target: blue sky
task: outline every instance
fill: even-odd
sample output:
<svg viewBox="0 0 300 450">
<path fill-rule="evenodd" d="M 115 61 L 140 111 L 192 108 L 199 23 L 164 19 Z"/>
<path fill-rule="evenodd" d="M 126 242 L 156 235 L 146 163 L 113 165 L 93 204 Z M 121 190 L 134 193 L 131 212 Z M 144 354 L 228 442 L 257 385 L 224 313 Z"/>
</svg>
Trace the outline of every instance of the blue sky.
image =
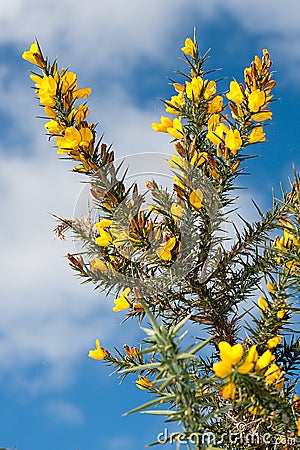
<svg viewBox="0 0 300 450">
<path fill-rule="evenodd" d="M 248 194 L 243 193 L 243 212 L 251 218 L 255 215 L 249 200 L 250 194 L 264 208 L 271 204 L 271 189 L 292 175 L 292 163 L 299 167 L 298 133 L 300 123 L 300 30 L 299 23 L 300 3 L 296 0 L 282 2 L 250 0 L 212 0 L 208 2 L 176 0 L 143 2 L 136 0 L 109 0 L 76 2 L 69 0 L 59 2 L 34 0 L 11 0 L 0 12 L 0 176 L 1 240 L 0 389 L 0 446 L 22 450 L 139 450 L 165 428 L 162 421 L 139 415 L 122 418 L 122 413 L 144 401 L 146 394 L 135 387 L 132 378 L 120 387 L 117 378 L 108 376 L 110 369 L 87 358 L 87 350 L 93 347 L 95 338 L 99 337 L 106 347 L 134 345 L 139 334 L 135 323 L 129 322 L 120 329 L 121 316 L 112 312 L 112 298 L 106 299 L 87 286 L 80 286 L 63 257 L 67 251 L 72 251 L 72 243 L 55 241 L 52 233 L 55 223 L 49 212 L 68 217 L 72 215 L 81 187 L 80 176 L 68 172 L 72 165 L 57 160 L 56 153 L 43 134 L 43 122 L 33 118 L 39 111 L 32 94 L 28 72 L 31 67 L 19 57 L 37 35 L 44 52 L 52 58 L 58 56 L 61 65 L 68 66 L 78 74 L 80 85 L 93 87 L 90 103 L 92 121 L 100 121 L 99 133 L 105 132 L 105 142 L 113 142 L 117 156 L 146 152 L 171 153 L 172 149 L 166 136 L 151 131 L 150 122 L 157 121 L 164 110 L 157 98 L 169 98 L 173 93 L 166 79 L 179 65 L 180 47 L 197 26 L 200 49 L 212 48 L 209 66 L 223 69 L 222 75 L 242 79 L 243 69 L 262 48 L 268 48 L 274 62 L 275 78 L 278 83 L 274 95 L 280 99 L 273 107 L 274 118 L 267 130 L 268 143 L 251 148 L 262 157 L 248 163 L 252 176 L 242 178 L 242 184 L 249 187 Z"/>
</svg>

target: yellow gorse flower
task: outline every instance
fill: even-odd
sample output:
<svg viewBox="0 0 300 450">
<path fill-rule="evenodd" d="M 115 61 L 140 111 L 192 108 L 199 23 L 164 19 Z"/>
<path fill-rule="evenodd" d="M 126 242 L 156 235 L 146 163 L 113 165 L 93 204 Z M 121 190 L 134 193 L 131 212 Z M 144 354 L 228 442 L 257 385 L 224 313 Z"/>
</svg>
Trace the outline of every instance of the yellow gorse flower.
<svg viewBox="0 0 300 450">
<path fill-rule="evenodd" d="M 29 50 L 23 52 L 22 57 L 23 59 L 40 67 L 40 68 L 44 68 L 45 62 L 43 58 L 37 41 L 35 40 L 31 45 Z"/>
<path fill-rule="evenodd" d="M 44 127 L 47 131 L 49 134 L 58 135 L 63 133 L 66 127 L 56 120 L 51 120 L 45 124 Z"/>
<path fill-rule="evenodd" d="M 152 381 L 148 379 L 148 378 L 141 375 L 140 376 L 139 374 L 138 379 L 135 383 L 138 388 L 142 390 L 146 390 L 150 389 L 153 385 Z"/>
<path fill-rule="evenodd" d="M 184 47 L 181 48 L 182 52 L 185 54 L 193 57 L 195 55 L 196 51 L 196 45 L 190 38 L 186 38 L 185 41 Z"/>
<path fill-rule="evenodd" d="M 265 373 L 265 380 L 267 384 L 271 384 L 275 381 L 281 380 L 282 378 L 282 373 L 278 366 L 276 364 L 272 363 Z"/>
<path fill-rule="evenodd" d="M 170 101 L 166 101 L 166 112 L 174 115 L 178 115 L 180 111 L 185 105 L 185 100 L 184 95 L 182 92 L 175 96 L 172 96 Z"/>
<path fill-rule="evenodd" d="M 212 81 L 206 82 L 205 86 L 204 97 L 207 101 L 208 100 L 215 95 L 216 91 L 216 82 L 214 80 L 210 80 Z"/>
<path fill-rule="evenodd" d="M 266 97 L 265 92 L 258 89 L 253 92 L 250 93 L 248 97 L 248 106 L 250 111 L 253 112 L 258 112 L 261 107 L 264 106 L 264 105 L 266 101 Z"/>
<path fill-rule="evenodd" d="M 171 167 L 176 169 L 187 168 L 187 164 L 186 160 L 182 158 L 176 153 L 174 153 L 170 159 L 169 158 L 168 162 Z"/>
<path fill-rule="evenodd" d="M 250 372 L 254 367 L 254 366 L 258 359 L 258 353 L 254 344 L 249 350 L 244 362 L 238 367 L 238 372 L 242 374 L 246 374 Z"/>
<path fill-rule="evenodd" d="M 241 344 L 236 344 L 232 347 L 227 341 L 223 341 L 218 344 L 220 352 L 220 357 L 221 361 L 217 362 L 213 365 L 213 369 L 215 373 L 218 377 L 223 378 L 227 377 L 235 370 L 241 374 L 246 374 L 250 372 L 254 367 L 258 359 L 258 355 L 255 344 L 249 350 L 243 362 L 242 360 L 244 353 L 243 348 Z"/>
<path fill-rule="evenodd" d="M 152 123 L 152 127 L 154 131 L 161 132 L 166 132 L 173 136 L 176 139 L 182 139 L 183 137 L 183 129 L 182 124 L 180 119 L 176 117 L 173 120 L 168 117 L 164 116 L 161 116 L 161 122 L 159 123 Z"/>
<path fill-rule="evenodd" d="M 220 393 L 223 397 L 225 399 L 229 399 L 234 400 L 235 398 L 236 387 L 235 383 L 231 382 L 229 382 L 224 385 L 221 390 Z"/>
<path fill-rule="evenodd" d="M 207 161 L 208 157 L 208 153 L 206 152 L 200 152 L 194 151 L 191 161 L 190 161 L 192 165 L 196 166 L 200 166 Z"/>
<path fill-rule="evenodd" d="M 177 223 L 179 222 L 181 218 L 183 213 L 183 207 L 177 204 L 172 204 L 170 211 L 173 219 L 175 223 Z"/>
<path fill-rule="evenodd" d="M 220 352 L 220 357 L 222 361 L 224 361 L 228 362 L 232 365 L 234 365 L 238 363 L 241 359 L 243 355 L 243 348 L 241 344 L 236 344 L 232 346 L 227 342 L 223 341 L 218 344 L 218 345 Z"/>
<path fill-rule="evenodd" d="M 268 308 L 268 303 L 266 299 L 264 297 L 260 296 L 258 299 L 258 305 L 261 310 L 264 311 Z"/>
<path fill-rule="evenodd" d="M 98 245 L 102 247 L 106 247 L 107 246 L 113 242 L 113 238 L 112 237 L 108 232 L 103 229 L 100 229 L 99 231 L 99 235 L 100 236 L 96 237 L 95 241 Z"/>
<path fill-rule="evenodd" d="M 180 119 L 176 117 L 173 121 L 172 124 L 172 126 L 167 128 L 167 132 L 176 139 L 182 139 L 183 137 L 183 127 Z"/>
<path fill-rule="evenodd" d="M 66 128 L 64 137 L 57 137 L 56 144 L 58 148 L 57 154 L 63 154 L 68 153 L 72 151 L 76 151 L 80 148 L 85 149 L 83 150 L 87 151 L 94 138 L 93 134 L 90 128 L 84 127 L 79 130 L 73 126 Z"/>
<path fill-rule="evenodd" d="M 109 233 L 103 228 L 109 228 L 112 224 L 112 220 L 108 219 L 104 219 L 94 224 L 94 227 L 98 229 L 99 231 L 99 237 L 96 237 L 95 241 L 98 245 L 103 247 L 107 246 L 113 242 L 113 238 L 110 233 Z"/>
<path fill-rule="evenodd" d="M 223 100 L 222 96 L 218 95 L 219 96 L 215 96 L 207 105 L 207 107 L 208 113 L 213 114 L 220 112 L 223 110 Z"/>
<path fill-rule="evenodd" d="M 217 145 L 223 142 L 225 143 L 226 147 L 228 147 L 235 156 L 243 144 L 240 134 L 239 129 L 232 129 L 228 127 L 223 123 L 221 123 L 216 126 L 214 130 L 209 130 L 207 134 L 207 138 L 212 141 L 216 145 Z M 225 138 L 223 137 L 225 133 Z"/>
<path fill-rule="evenodd" d="M 197 189 L 192 191 L 189 196 L 189 202 L 193 207 L 193 208 L 197 210 L 203 207 L 203 194 L 201 190 Z"/>
<path fill-rule="evenodd" d="M 267 285 L 268 291 L 272 294 L 274 294 L 276 292 L 277 288 L 276 289 L 276 284 L 273 283 L 269 281 L 268 280 Z"/>
<path fill-rule="evenodd" d="M 100 342 L 99 339 L 96 339 L 95 346 L 96 347 L 94 350 L 90 350 L 88 354 L 89 357 L 96 360 L 102 360 L 110 356 L 110 354 L 107 350 L 100 346 Z"/>
<path fill-rule="evenodd" d="M 278 320 L 279 319 L 283 319 L 288 311 L 288 309 L 287 304 L 285 300 L 280 300 L 279 305 L 277 305 L 281 308 L 277 313 Z"/>
<path fill-rule="evenodd" d="M 68 91 L 72 91 L 76 88 L 77 84 L 77 76 L 75 73 L 63 68 L 61 72 L 60 79 L 60 88 L 62 93 L 64 94 Z"/>
<path fill-rule="evenodd" d="M 56 102 L 55 98 L 57 90 L 57 82 L 52 75 L 48 75 L 50 76 L 45 75 L 42 77 L 38 75 L 33 75 L 33 74 L 29 77 L 34 81 L 36 89 L 35 91 L 39 98 L 41 104 L 45 106 L 55 106 Z"/>
<path fill-rule="evenodd" d="M 282 337 L 280 336 L 276 336 L 274 337 L 269 339 L 267 343 L 267 348 L 270 349 L 275 348 L 281 343 L 282 339 Z"/>
<path fill-rule="evenodd" d="M 265 414 L 266 410 L 266 409 L 261 406 L 257 405 L 259 406 L 252 406 L 248 407 L 248 410 L 251 414 L 256 415 L 261 415 Z"/>
<path fill-rule="evenodd" d="M 238 105 L 242 103 L 245 100 L 244 95 L 240 86 L 238 82 L 236 81 L 231 81 L 230 84 L 230 90 L 226 95 L 227 98 L 232 101 L 238 104 Z"/>
<path fill-rule="evenodd" d="M 249 143 L 254 144 L 252 143 L 262 142 L 266 141 L 266 137 L 262 126 L 257 126 L 259 127 L 255 127 L 251 132 L 249 136 Z"/>
<path fill-rule="evenodd" d="M 270 350 L 266 350 L 258 359 L 255 366 L 256 370 L 261 370 L 267 367 L 275 358 L 275 357 L 271 352 Z"/>
<path fill-rule="evenodd" d="M 161 132 L 167 132 L 168 128 L 173 127 L 173 120 L 170 118 L 165 116 L 161 116 L 161 122 L 159 123 L 152 123 L 152 127 L 154 131 Z"/>
<path fill-rule="evenodd" d="M 172 237 L 169 239 L 164 243 L 160 245 L 156 251 L 156 253 L 159 257 L 161 259 L 165 261 L 169 261 L 172 260 L 172 256 L 171 252 L 175 246 L 176 244 L 176 238 L 174 237 Z"/>
<path fill-rule="evenodd" d="M 90 270 L 93 272 L 97 271 L 97 270 L 103 273 L 108 273 L 108 268 L 104 261 L 103 261 L 98 258 L 93 258 L 90 262 Z"/>
<path fill-rule="evenodd" d="M 237 129 L 231 130 L 233 129 L 229 129 L 226 136 L 225 141 L 225 145 L 231 150 L 232 154 L 236 155 L 239 149 L 240 149 L 242 145 L 242 141 L 239 130 Z"/>
<path fill-rule="evenodd" d="M 89 110 L 87 106 L 82 104 L 79 104 L 77 108 L 72 111 L 72 114 L 74 114 L 76 122 L 76 126 L 77 126 L 82 122 L 85 120 L 89 113 Z"/>
<path fill-rule="evenodd" d="M 221 361 L 217 362 L 213 365 L 213 369 L 216 375 L 221 378 L 227 377 L 233 371 L 233 367 L 242 359 L 243 353 L 243 348 L 241 344 L 237 344 L 232 347 L 227 341 L 221 341 L 218 345 L 220 351 L 220 355 Z"/>
<path fill-rule="evenodd" d="M 198 101 L 203 88 L 204 83 L 202 78 L 199 76 L 192 78 L 191 82 L 186 82 L 186 94 L 189 99 L 196 102 Z"/>
<path fill-rule="evenodd" d="M 271 119 L 272 119 L 272 111 L 263 111 L 252 115 L 252 119 L 259 122 L 264 121 Z"/>
<path fill-rule="evenodd" d="M 121 292 L 120 297 L 114 300 L 115 306 L 112 308 L 114 312 L 118 312 L 122 310 L 125 310 L 131 308 L 132 304 L 132 302 L 129 297 L 130 289 L 131 288 L 126 288 L 125 290 Z"/>
</svg>

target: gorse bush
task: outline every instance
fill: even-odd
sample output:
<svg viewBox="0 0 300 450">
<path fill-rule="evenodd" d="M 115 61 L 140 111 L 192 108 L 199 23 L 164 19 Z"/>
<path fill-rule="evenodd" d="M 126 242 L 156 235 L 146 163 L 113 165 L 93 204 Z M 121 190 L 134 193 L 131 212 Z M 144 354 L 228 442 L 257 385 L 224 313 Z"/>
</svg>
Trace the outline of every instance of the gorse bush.
<svg viewBox="0 0 300 450">
<path fill-rule="evenodd" d="M 234 223 L 232 213 L 236 208 L 237 179 L 245 170 L 244 161 L 255 156 L 255 144 L 265 142 L 265 124 L 272 119 L 273 81 L 269 51 L 265 50 L 245 69 L 243 82 L 231 81 L 227 92 L 218 94 L 218 80 L 212 79 L 217 71 L 206 71 L 207 53 L 201 55 L 195 36 L 187 39 L 181 50 L 188 72 L 177 71 L 176 80 L 170 80 L 175 91 L 171 99 L 164 101 L 167 115 L 151 126 L 156 131 L 170 134 L 176 151 L 169 160 L 173 181 L 173 189 L 164 188 L 155 179 L 146 181 L 143 194 L 136 183 L 126 186 L 126 169 L 115 163 L 114 150 L 97 137 L 96 124 L 88 122 L 89 109 L 85 101 L 92 89 L 78 87 L 77 75 L 44 57 L 37 41 L 22 56 L 39 70 L 30 75 L 46 120 L 45 128 L 59 155 L 75 162 L 73 170 L 88 178 L 92 205 L 86 218 L 60 219 L 55 232 L 63 239 L 68 231 L 79 243 L 80 251 L 66 255 L 71 266 L 83 282 L 92 282 L 97 290 L 115 294 L 113 311 L 136 323 L 145 333 L 144 340 L 135 346 L 124 345 L 124 350 L 108 350 L 98 340 L 88 356 L 110 366 L 123 379 L 134 373 L 137 387 L 148 392 L 147 402 L 131 411 L 165 416 L 167 422 L 178 422 L 178 432 L 158 437 L 154 444 L 173 442 L 191 449 L 300 449 L 300 401 L 296 391 L 299 374 L 300 349 L 295 326 L 300 287 L 300 205 L 299 176 L 295 170 L 288 190 L 281 190 L 280 198 L 273 197 L 273 207 L 264 213 L 256 206 L 259 219 L 251 224 L 243 219 L 243 230 Z M 184 328 L 192 326 L 197 336 L 187 338 Z"/>
</svg>

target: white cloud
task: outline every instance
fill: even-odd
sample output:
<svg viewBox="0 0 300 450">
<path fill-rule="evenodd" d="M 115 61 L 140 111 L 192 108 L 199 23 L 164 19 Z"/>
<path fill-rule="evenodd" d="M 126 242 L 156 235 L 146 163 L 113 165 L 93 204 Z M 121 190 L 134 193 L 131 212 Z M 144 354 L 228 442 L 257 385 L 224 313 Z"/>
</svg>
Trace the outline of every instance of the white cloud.
<svg viewBox="0 0 300 450">
<path fill-rule="evenodd" d="M 97 2 L 90 0 L 78 2 L 74 8 L 74 2 L 70 0 L 48 4 L 42 3 L 38 0 L 16 0 L 0 12 L 0 42 L 4 43 L 11 41 L 24 44 L 33 39 L 35 34 L 47 48 L 55 56 L 58 51 L 62 54 L 67 54 L 70 59 L 66 64 L 76 61 L 81 61 L 83 72 L 87 67 L 89 71 L 96 67 L 122 69 L 144 57 L 150 56 L 161 57 L 160 51 L 165 49 L 169 41 L 165 39 L 166 33 L 171 30 L 176 19 L 178 9 L 185 3 L 181 0 L 177 1 L 176 8 L 171 0 L 160 1 L 155 0 L 146 5 L 138 0 L 126 1 L 126 8 L 121 0 L 104 0 Z"/>
<path fill-rule="evenodd" d="M 78 407 L 71 403 L 65 401 L 57 400 L 53 400 L 48 402 L 45 406 L 45 410 L 44 411 L 46 415 L 47 415 L 51 422 L 55 422 L 59 424 L 66 425 L 74 425 L 78 426 L 84 423 L 84 416 L 82 412 Z"/>
<path fill-rule="evenodd" d="M 133 438 L 125 435 L 121 436 L 119 436 L 111 438 L 106 444 L 106 446 L 107 450 L 117 450 L 121 449 L 124 450 L 128 450 L 132 449 L 135 443 Z"/>
<path fill-rule="evenodd" d="M 69 251 L 74 251 L 71 241 L 63 243 L 53 238 L 54 219 L 48 214 L 48 210 L 62 216 L 71 217 L 77 195 L 81 187 L 55 158 L 37 155 L 26 158 L 1 158 L 0 171 L 1 189 L 0 207 L 3 213 L 0 224 L 1 234 L 1 288 L 0 345 L 1 375 L 4 376 L 11 371 L 19 370 L 17 383 L 28 390 L 34 391 L 64 384 L 72 378 L 71 366 L 85 358 L 89 348 L 94 345 L 94 339 L 98 337 L 108 342 L 112 340 L 119 344 L 123 343 L 119 335 L 117 325 L 122 317 L 112 313 L 112 301 L 106 300 L 103 295 L 96 294 L 91 286 L 80 286 L 63 256 Z M 44 361 L 43 372 L 35 371 L 34 377 L 27 379 L 26 368 L 39 367 Z M 133 334 L 128 330 L 125 334 L 128 340 Z"/>
<path fill-rule="evenodd" d="M 230 0 L 226 2 L 219 0 L 211 0 L 207 2 L 192 1 L 188 3 L 183 0 L 177 2 L 154 0 L 146 4 L 137 0 L 128 0 L 125 8 L 122 0 L 110 0 L 78 2 L 75 8 L 72 0 L 48 3 L 37 0 L 14 0 L 0 10 L 0 42 L 4 44 L 12 42 L 17 44 L 20 50 L 37 35 L 45 49 L 52 57 L 57 56 L 67 64 L 79 67 L 81 74 L 97 69 L 114 75 L 126 74 L 138 63 L 152 59 L 163 63 L 174 51 L 172 40 L 178 30 L 191 34 L 193 26 L 197 26 L 201 33 L 201 26 L 223 20 L 227 13 L 235 19 L 239 27 L 256 36 L 263 35 L 266 40 L 275 42 L 282 51 L 290 56 L 290 46 L 292 45 L 298 58 L 300 34 L 298 22 L 299 2 L 295 0 L 282 2 L 251 0 Z"/>
</svg>

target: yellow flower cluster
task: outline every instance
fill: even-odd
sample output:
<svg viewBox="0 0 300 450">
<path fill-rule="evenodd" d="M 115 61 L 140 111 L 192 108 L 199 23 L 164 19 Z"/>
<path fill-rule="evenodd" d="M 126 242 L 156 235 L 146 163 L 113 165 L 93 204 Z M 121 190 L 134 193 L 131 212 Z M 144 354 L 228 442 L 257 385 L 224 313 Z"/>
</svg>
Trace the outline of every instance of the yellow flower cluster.
<svg viewBox="0 0 300 450">
<path fill-rule="evenodd" d="M 129 226 L 121 230 L 116 227 L 111 219 L 103 219 L 93 225 L 98 230 L 98 234 L 94 242 L 101 247 L 110 247 L 115 249 L 122 247 L 121 251 L 124 255 L 126 252 L 125 245 L 129 242 L 140 248 L 141 244 L 143 247 L 143 240 L 147 241 L 152 234 L 153 230 L 153 223 L 151 218 L 145 219 L 144 211 L 140 211 L 139 216 L 137 221 L 132 218 L 130 220 Z M 155 241 L 160 241 L 161 243 L 157 242 L 155 254 L 149 253 L 146 258 L 153 259 L 157 256 L 164 261 L 171 261 L 178 253 L 180 249 L 180 243 L 175 236 L 169 236 L 167 232 L 162 233 L 159 225 L 154 235 Z M 171 208 L 170 213 L 175 223 L 178 223 L 182 214 L 183 210 L 182 206 L 178 204 L 173 204 Z M 103 274 L 108 271 L 107 265 L 96 258 L 91 263 L 91 270 L 99 269 Z M 199 202 L 201 194 L 199 190 L 198 197 L 194 200 L 195 208 L 199 206 Z M 156 214 L 160 214 L 153 205 L 149 205 L 149 210 Z"/>
<path fill-rule="evenodd" d="M 33 73 L 29 76 L 34 83 L 35 91 L 46 114 L 50 120 L 45 124 L 45 128 L 50 135 L 56 137 L 57 154 L 61 155 L 65 154 L 69 156 L 73 159 L 82 163 L 78 166 L 74 167 L 75 171 L 85 172 L 93 169 L 97 171 L 97 167 L 93 162 L 92 157 L 94 153 L 94 124 L 88 124 L 85 120 L 89 113 L 88 107 L 82 103 L 75 107 L 74 102 L 79 99 L 86 99 L 91 93 L 91 88 L 78 88 L 76 74 L 64 68 L 59 72 L 56 63 L 49 67 L 42 55 L 37 40 L 31 46 L 29 51 L 23 52 L 22 58 L 38 66 L 42 71 L 41 76 Z"/>
<path fill-rule="evenodd" d="M 291 222 L 287 219 L 282 219 L 279 224 L 284 228 L 283 235 L 282 237 L 276 236 L 274 242 L 274 248 L 280 250 L 277 260 L 278 264 L 283 264 L 285 268 L 290 274 L 295 275 L 299 274 L 298 267 L 300 266 L 300 239 L 296 235 L 296 231 L 293 226 Z M 299 259 L 291 258 L 291 254 L 292 254 L 299 258 Z"/>
<path fill-rule="evenodd" d="M 277 288 L 275 284 L 269 281 L 267 283 L 269 294 L 272 298 L 271 302 L 267 301 L 264 297 L 260 296 L 258 299 L 258 305 L 261 311 L 267 317 L 271 316 L 275 313 L 279 320 L 285 320 L 287 314 L 289 310 L 288 306 L 285 299 L 278 297 L 277 292 Z"/>
<path fill-rule="evenodd" d="M 214 180 L 220 180 L 222 168 L 217 166 L 227 167 L 231 173 L 235 173 L 239 167 L 240 161 L 238 155 L 242 147 L 267 140 L 261 122 L 272 118 L 272 114 L 268 107 L 272 98 L 271 91 L 275 84 L 270 73 L 271 62 L 268 51 L 264 49 L 262 59 L 256 56 L 250 67 L 245 69 L 244 73 L 245 85 L 234 80 L 230 84 L 230 88 L 226 96 L 234 123 L 228 117 L 224 111 L 226 107 L 223 103 L 223 96 L 217 94 L 217 85 L 215 80 L 209 80 L 202 78 L 203 71 L 198 64 L 199 60 L 197 43 L 188 37 L 181 49 L 186 56 L 191 58 L 189 62 L 192 68 L 191 76 L 187 76 L 188 80 L 184 84 L 172 83 L 176 93 L 170 100 L 165 100 L 166 112 L 177 117 L 173 118 L 162 115 L 159 123 L 152 123 L 152 127 L 155 131 L 167 133 L 184 145 L 192 138 L 190 129 L 185 126 L 182 120 L 187 119 L 188 123 L 194 122 L 207 138 L 210 148 L 209 153 L 199 151 L 189 152 L 192 164 L 202 166 Z M 176 184 L 180 186 L 177 178 Z M 188 158 L 187 154 L 182 158 Z"/>
<path fill-rule="evenodd" d="M 222 123 L 215 124 L 208 129 L 207 137 L 217 146 L 223 145 L 223 150 L 226 160 L 226 147 L 235 155 L 243 145 L 258 143 L 266 140 L 264 131 L 262 125 L 254 125 L 252 121 L 261 122 L 272 118 L 272 112 L 267 109 L 272 98 L 271 91 L 275 85 L 275 81 L 271 79 L 272 75 L 270 72 L 271 62 L 268 51 L 263 49 L 263 55 L 262 62 L 258 56 L 256 56 L 250 67 L 245 69 L 244 73 L 245 79 L 245 85 L 234 80 L 230 84 L 230 89 L 226 96 L 229 101 L 229 105 L 233 119 L 237 120 L 241 127 L 240 129 L 235 128 L 233 129 Z M 250 129 L 250 133 L 242 131 Z"/>
<path fill-rule="evenodd" d="M 179 83 L 173 83 L 173 86 L 177 94 L 171 97 L 171 99 L 165 101 L 166 108 L 166 112 L 175 115 L 180 116 L 173 119 L 165 116 L 161 116 L 161 123 L 152 123 L 152 127 L 155 131 L 168 133 L 175 139 L 182 139 L 184 136 L 184 131 L 181 121 L 181 117 L 185 115 L 185 108 L 192 103 L 194 107 L 201 106 L 210 114 L 214 114 L 223 110 L 223 101 L 222 97 L 216 94 L 217 89 L 215 80 L 205 80 L 199 75 L 193 75 L 190 80 L 185 82 L 185 86 Z M 185 41 L 185 46 L 181 49 L 183 53 L 194 58 L 197 56 L 197 44 L 188 37 Z"/>
<path fill-rule="evenodd" d="M 234 80 L 230 84 L 230 90 L 226 96 L 230 101 L 230 107 L 233 118 L 244 121 L 247 117 L 254 121 L 261 122 L 272 118 L 272 112 L 267 109 L 272 98 L 271 92 L 276 83 L 272 78 L 272 74 L 270 70 L 272 64 L 268 50 L 264 49 L 262 59 L 256 56 L 250 66 L 244 70 L 244 77 L 245 85 Z"/>
<path fill-rule="evenodd" d="M 226 382 L 221 390 L 221 395 L 226 399 L 235 399 L 236 387 L 236 380 L 237 374 L 245 375 L 253 371 L 264 374 L 266 385 L 270 385 L 276 382 L 276 386 L 278 389 L 282 389 L 284 384 L 284 380 L 282 372 L 276 364 L 272 362 L 275 358 L 275 357 L 268 348 L 260 357 L 254 344 L 245 355 L 242 344 L 236 344 L 232 346 L 227 341 L 223 341 L 218 344 L 221 361 L 217 362 L 213 365 L 213 370 L 218 378 L 226 378 Z M 275 347 L 275 341 L 273 343 Z"/>
</svg>

